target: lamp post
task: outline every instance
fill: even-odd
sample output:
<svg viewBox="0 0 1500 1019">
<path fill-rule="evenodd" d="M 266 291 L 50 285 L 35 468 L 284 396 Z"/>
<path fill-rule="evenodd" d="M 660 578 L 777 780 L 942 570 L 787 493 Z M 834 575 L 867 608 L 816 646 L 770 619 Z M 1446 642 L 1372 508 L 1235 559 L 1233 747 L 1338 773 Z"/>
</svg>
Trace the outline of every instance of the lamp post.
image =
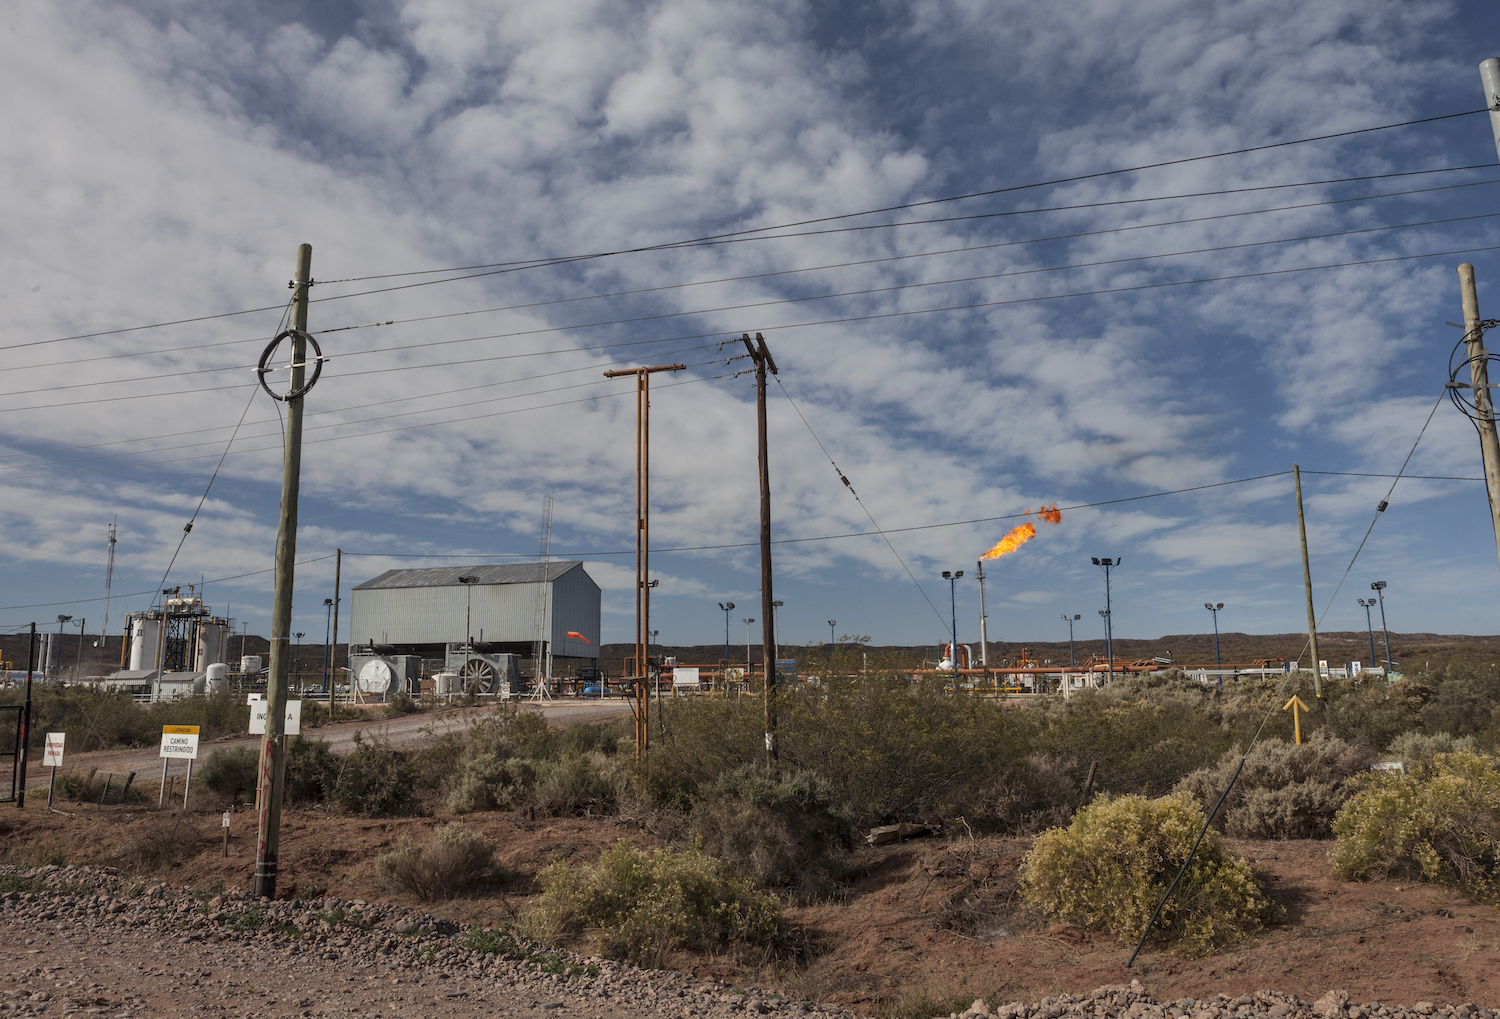
<svg viewBox="0 0 1500 1019">
<path fill-rule="evenodd" d="M 1388 632 L 1383 604 L 1383 590 L 1387 587 L 1387 583 L 1383 581 L 1378 581 L 1371 584 L 1371 589 L 1377 592 L 1382 620 L 1383 641 L 1385 650 L 1385 662 L 1387 679 L 1389 676 L 1389 671 L 1395 664 L 1391 661 Z"/>
<path fill-rule="evenodd" d="M 298 632 L 294 634 L 296 641 L 296 647 L 294 659 L 295 667 L 295 685 L 297 690 L 301 692 L 300 669 L 301 665 L 300 650 L 300 641 L 306 635 L 305 632 Z"/>
<path fill-rule="evenodd" d="M 775 599 L 772 603 L 773 617 L 772 630 L 773 658 L 779 660 L 779 608 L 784 605 L 784 601 Z"/>
<path fill-rule="evenodd" d="M 329 681 L 331 622 L 331 617 L 333 602 L 332 598 L 326 598 L 324 602 L 326 609 L 325 638 L 325 653 L 323 669 L 323 679 L 324 689 L 327 690 Z"/>
<path fill-rule="evenodd" d="M 1370 610 L 1377 604 L 1376 599 L 1362 599 L 1357 599 L 1357 603 L 1366 611 L 1367 619 L 1367 631 L 1369 639 L 1370 660 L 1372 667 L 1376 657 L 1373 641 L 1373 627 Z"/>
<path fill-rule="evenodd" d="M 1070 660 L 1070 669 L 1075 668 L 1074 645 L 1074 622 L 1082 619 L 1080 614 L 1075 614 L 1071 617 L 1065 614 L 1061 618 L 1067 622 L 1069 630 Z"/>
<path fill-rule="evenodd" d="M 730 627 L 730 613 L 735 607 L 735 603 L 731 602 L 719 602 L 719 607 L 725 614 L 725 653 L 724 658 L 725 666 L 727 666 L 729 659 Z"/>
<path fill-rule="evenodd" d="M 952 642 L 950 648 L 950 658 L 955 680 L 955 689 L 958 684 L 958 661 L 956 619 L 956 581 L 963 576 L 963 570 L 957 571 L 943 571 L 942 576 L 950 581 L 950 606 L 952 633 Z"/>
<path fill-rule="evenodd" d="M 751 635 L 750 626 L 755 622 L 755 618 L 743 618 L 742 621 L 747 625 L 746 652 L 746 675 L 747 681 L 752 671 L 751 652 Z"/>
<path fill-rule="evenodd" d="M 1204 603 L 1204 607 L 1210 611 L 1213 615 L 1215 638 L 1216 670 L 1221 668 L 1219 636 L 1217 625 L 1217 612 L 1224 608 L 1224 603 Z"/>
<path fill-rule="evenodd" d="M 1121 558 L 1096 558 L 1092 558 L 1093 564 L 1103 569 L 1106 581 L 1106 610 L 1100 614 L 1105 618 L 1106 630 L 1106 651 L 1108 662 L 1108 679 L 1112 684 L 1113 674 L 1112 624 L 1112 607 L 1110 577 L 1111 568 L 1116 567 L 1122 562 Z"/>
<path fill-rule="evenodd" d="M 479 577 L 475 575 L 457 577 L 459 581 L 466 589 L 466 617 L 464 653 L 464 664 L 461 668 L 461 672 L 467 665 L 472 652 L 471 627 L 472 585 L 478 582 Z M 542 669 L 540 663 L 534 663 L 534 671 L 540 676 Z"/>
<path fill-rule="evenodd" d="M 54 681 L 60 682 L 61 668 L 62 643 L 61 639 L 63 632 L 64 625 L 72 620 L 73 616 L 58 614 L 57 618 L 59 625 L 57 644 L 53 656 L 55 663 L 53 675 Z"/>
</svg>

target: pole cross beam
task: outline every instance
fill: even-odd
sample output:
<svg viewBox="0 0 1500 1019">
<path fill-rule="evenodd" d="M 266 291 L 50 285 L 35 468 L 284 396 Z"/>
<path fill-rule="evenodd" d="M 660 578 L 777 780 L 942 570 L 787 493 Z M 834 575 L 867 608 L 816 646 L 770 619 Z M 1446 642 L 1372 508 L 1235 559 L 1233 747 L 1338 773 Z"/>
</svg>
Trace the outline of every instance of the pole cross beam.
<svg viewBox="0 0 1500 1019">
<path fill-rule="evenodd" d="M 634 682 L 636 701 L 635 710 L 637 759 L 641 758 L 649 748 L 649 699 L 646 687 L 651 675 L 648 661 L 650 597 L 649 556 L 649 378 L 654 373 L 685 370 L 685 364 L 671 364 L 603 372 L 605 378 L 636 377 L 637 417 L 636 456 L 637 462 L 636 513 L 636 598 L 635 671 Z"/>
</svg>

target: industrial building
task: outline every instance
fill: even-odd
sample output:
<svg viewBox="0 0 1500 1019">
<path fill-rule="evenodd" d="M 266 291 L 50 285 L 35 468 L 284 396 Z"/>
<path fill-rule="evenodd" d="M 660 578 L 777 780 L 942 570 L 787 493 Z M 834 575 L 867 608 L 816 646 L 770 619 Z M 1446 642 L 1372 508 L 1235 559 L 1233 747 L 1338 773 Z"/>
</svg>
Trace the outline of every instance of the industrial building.
<svg viewBox="0 0 1500 1019">
<path fill-rule="evenodd" d="M 139 698 L 160 701 L 226 689 L 228 642 L 233 622 L 213 615 L 201 597 L 194 597 L 190 587 L 188 596 L 182 596 L 179 589 L 172 589 L 160 608 L 127 615 L 126 640 L 121 656 L 128 653 L 128 665 L 103 682 L 108 688 L 128 691 Z"/>
<path fill-rule="evenodd" d="M 523 676 L 576 677 L 584 667 L 598 665 L 602 594 L 579 560 L 554 562 L 390 570 L 357 586 L 351 591 L 350 671 L 361 693 L 415 692 L 426 662 L 430 674 L 454 674 L 467 692 L 504 694 Z"/>
</svg>

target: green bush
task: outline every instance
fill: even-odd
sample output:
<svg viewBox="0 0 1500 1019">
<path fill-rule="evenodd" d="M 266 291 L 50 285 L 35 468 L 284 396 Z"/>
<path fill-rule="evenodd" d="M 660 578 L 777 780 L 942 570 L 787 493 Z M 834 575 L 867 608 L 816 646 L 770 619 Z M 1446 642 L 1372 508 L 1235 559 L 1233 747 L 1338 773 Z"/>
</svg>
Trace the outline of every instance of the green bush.
<svg viewBox="0 0 1500 1019">
<path fill-rule="evenodd" d="M 299 735 L 288 741 L 285 764 L 285 801 L 292 803 L 318 803 L 326 800 L 330 789 L 335 787 L 344 759 L 333 752 L 326 740 L 312 740 Z"/>
<path fill-rule="evenodd" d="M 1027 904 L 1087 929 L 1105 929 L 1126 940 L 1138 939 L 1203 827 L 1204 815 L 1189 795 L 1177 794 L 1153 800 L 1133 795 L 1113 799 L 1103 798 L 1079 810 L 1068 829 L 1053 829 L 1039 836 L 1021 867 L 1021 893 Z M 1217 832 L 1209 829 L 1188 870 L 1153 928 L 1154 937 L 1194 957 L 1208 954 L 1251 933 L 1274 916 L 1274 907 L 1261 891 L 1247 863 L 1220 842 Z"/>
<path fill-rule="evenodd" d="M 496 809 L 512 809 L 525 803 L 536 780 L 536 772 L 533 762 L 515 757 L 504 758 L 494 751 L 465 753 L 460 773 L 446 801 L 448 810 L 459 814 Z"/>
<path fill-rule="evenodd" d="M 35 747 L 39 755 L 41 734 L 50 731 L 67 731 L 69 754 L 103 749 L 153 747 L 158 745 L 164 724 L 198 724 L 201 738 L 205 742 L 223 735 L 247 731 L 249 709 L 242 696 L 229 692 L 154 704 L 136 704 L 128 694 L 91 686 L 60 686 L 48 683 L 34 683 L 31 732 L 36 733 Z M 24 698 L 23 688 L 0 691 L 0 704 L 19 704 Z"/>
<path fill-rule="evenodd" d="M 242 800 L 255 800 L 258 782 L 259 747 L 250 745 L 216 748 L 208 757 L 197 774 L 197 780 L 227 803 L 236 803 Z"/>
<path fill-rule="evenodd" d="M 574 815 L 587 810 L 597 814 L 612 813 L 614 809 L 614 789 L 603 771 L 604 760 L 598 755 L 567 755 L 557 760 L 535 762 L 535 780 L 530 791 L 530 804 L 540 812 L 550 816 Z"/>
<path fill-rule="evenodd" d="M 574 868 L 564 861 L 554 861 L 538 876 L 544 894 L 523 920 L 527 935 L 545 942 L 592 932 L 600 953 L 639 965 L 660 966 L 667 952 L 686 947 L 710 947 L 726 940 L 765 945 L 774 941 L 780 930 L 780 911 L 774 896 L 755 892 L 746 880 L 732 875 L 723 864 L 696 847 L 678 853 L 665 848 L 649 854 L 622 841 L 601 856 L 596 866 Z"/>
<path fill-rule="evenodd" d="M 395 849 L 376 858 L 377 880 L 389 891 L 410 894 L 422 900 L 449 898 L 489 876 L 494 866 L 494 842 L 488 838 L 465 828 L 455 821 L 437 828 L 427 847 L 418 847 L 409 834 L 402 835 Z"/>
<path fill-rule="evenodd" d="M 720 775 L 691 815 L 691 829 L 708 853 L 725 862 L 760 886 L 795 886 L 807 895 L 823 891 L 831 884 L 836 853 L 851 847 L 849 822 L 836 811 L 832 786 L 812 772 L 793 771 L 770 777 L 761 766 L 748 765 Z"/>
<path fill-rule="evenodd" d="M 1456 737 L 1448 732 L 1427 732 L 1409 731 L 1396 737 L 1387 749 L 1387 756 L 1400 760 L 1409 767 L 1428 760 L 1439 754 L 1466 750 L 1471 751 L 1476 750 L 1474 736 Z"/>
<path fill-rule="evenodd" d="M 1365 772 L 1374 754 L 1321 731 L 1301 745 L 1272 738 L 1260 742 L 1250 751 L 1240 776 L 1214 820 L 1215 827 L 1233 837 L 1272 839 L 1330 838 L 1334 816 L 1353 791 L 1349 779 Z M 1197 770 L 1178 783 L 1176 791 L 1193 797 L 1206 814 L 1216 804 L 1238 768 L 1240 751 L 1228 750 L 1216 765 Z"/>
<path fill-rule="evenodd" d="M 392 748 L 387 740 L 379 737 L 366 740 L 361 732 L 355 732 L 354 750 L 344 758 L 339 774 L 335 777 L 329 798 L 343 809 L 361 816 L 409 816 L 422 812 L 416 794 L 416 769 L 406 756 Z"/>
<path fill-rule="evenodd" d="M 1356 880 L 1400 877 L 1460 888 L 1478 901 L 1500 905 L 1500 755 L 1461 751 L 1435 756 L 1405 773 L 1375 772 L 1366 779 L 1367 786 L 1345 803 L 1333 825 L 1338 842 L 1330 857 L 1336 874 Z"/>
<path fill-rule="evenodd" d="M 1075 758 L 1059 759 L 1049 754 L 1038 752 L 1006 770 L 963 817 L 971 826 L 1012 835 L 1029 834 L 1068 823 L 1083 794 L 1084 771 Z"/>
</svg>

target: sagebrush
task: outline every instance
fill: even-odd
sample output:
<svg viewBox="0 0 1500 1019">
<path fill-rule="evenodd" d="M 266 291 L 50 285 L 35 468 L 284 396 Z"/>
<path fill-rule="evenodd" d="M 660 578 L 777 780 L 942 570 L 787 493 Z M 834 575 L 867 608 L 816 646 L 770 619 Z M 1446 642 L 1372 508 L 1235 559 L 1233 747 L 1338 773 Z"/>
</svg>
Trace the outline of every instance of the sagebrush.
<svg viewBox="0 0 1500 1019">
<path fill-rule="evenodd" d="M 423 900 L 449 898 L 491 876 L 494 865 L 494 841 L 455 822 L 451 822 L 436 829 L 427 846 L 419 846 L 409 834 L 403 835 L 391 852 L 377 856 L 376 862 L 377 879 L 386 890 L 412 895 Z"/>
</svg>

